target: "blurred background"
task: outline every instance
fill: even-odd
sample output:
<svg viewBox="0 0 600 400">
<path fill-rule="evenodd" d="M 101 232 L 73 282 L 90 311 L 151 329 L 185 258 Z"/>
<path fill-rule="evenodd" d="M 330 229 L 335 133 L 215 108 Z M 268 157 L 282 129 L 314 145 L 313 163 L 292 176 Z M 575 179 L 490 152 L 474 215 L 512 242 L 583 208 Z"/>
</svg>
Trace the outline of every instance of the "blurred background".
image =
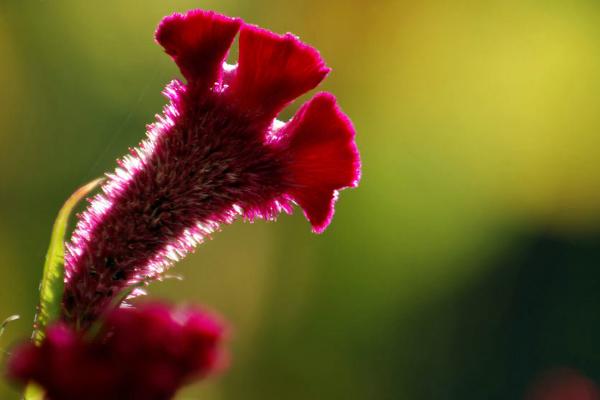
<svg viewBox="0 0 600 400">
<path fill-rule="evenodd" d="M 575 393 L 559 399 L 595 400 L 594 387 L 600 380 L 600 147 L 600 4 L 594 1 L 476 1 L 332 0 L 275 1 L 271 0 L 158 1 L 0 0 L 0 318 L 21 314 L 0 339 L 1 353 L 30 334 L 41 269 L 52 223 L 59 206 L 77 186 L 114 168 L 116 159 L 142 138 L 145 127 L 166 101 L 159 92 L 179 71 L 153 40 L 154 27 L 164 15 L 197 7 L 217 10 L 279 32 L 291 31 L 319 49 L 333 71 L 320 88 L 334 92 L 356 125 L 363 164 L 363 178 L 359 189 L 343 191 L 332 226 L 322 235 L 313 235 L 300 211 L 275 223 L 235 224 L 226 227 L 174 269 L 186 279 L 151 285 L 150 296 L 205 304 L 230 320 L 232 367 L 222 376 L 185 388 L 180 399 L 234 400 L 271 399 L 557 399 L 556 393 Z M 2 381 L 0 398 L 18 398 L 17 390 Z M 287 120 L 297 108 L 299 101 L 281 115 Z"/>
</svg>

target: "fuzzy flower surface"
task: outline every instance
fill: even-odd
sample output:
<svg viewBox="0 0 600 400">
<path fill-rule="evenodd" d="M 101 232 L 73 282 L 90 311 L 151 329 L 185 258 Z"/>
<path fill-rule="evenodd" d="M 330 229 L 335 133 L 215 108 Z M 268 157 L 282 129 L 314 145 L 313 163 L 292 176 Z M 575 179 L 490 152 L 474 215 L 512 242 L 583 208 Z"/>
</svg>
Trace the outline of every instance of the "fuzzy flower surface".
<svg viewBox="0 0 600 400">
<path fill-rule="evenodd" d="M 108 399 L 147 400 L 171 399 L 181 386 L 210 372 L 223 360 L 220 346 L 224 331 L 223 327 L 214 317 L 196 309 L 174 309 L 162 304 L 145 304 L 137 309 L 129 308 L 115 309 L 108 314 L 100 332 L 90 339 L 62 323 L 50 327 L 44 340 L 38 348 L 32 343 L 25 344 L 15 350 L 8 364 L 9 378 L 16 382 L 26 383 L 32 381 L 44 388 L 48 400 L 104 400 Z"/>
<path fill-rule="evenodd" d="M 291 34 L 279 35 L 252 25 L 209 11 L 195 10 L 184 14 L 174 14 L 163 19 L 156 32 L 156 40 L 175 61 L 186 81 L 173 80 L 164 91 L 169 103 L 154 124 L 148 126 L 147 138 L 120 161 L 118 167 L 83 214 L 67 247 L 65 292 L 63 300 L 63 320 L 72 325 L 85 329 L 97 318 L 123 288 L 160 275 L 171 263 L 180 259 L 221 225 L 232 222 L 236 217 L 273 219 L 282 211 L 291 213 L 293 204 L 299 204 L 316 233 L 322 232 L 330 223 L 339 189 L 357 186 L 360 173 L 359 155 L 354 140 L 355 133 L 351 121 L 340 109 L 333 95 L 320 92 L 301 107 L 287 124 L 276 119 L 281 110 L 299 96 L 317 86 L 329 71 L 318 52 Z M 239 31 L 239 55 L 237 65 L 228 65 L 224 61 L 231 45 Z"/>
</svg>

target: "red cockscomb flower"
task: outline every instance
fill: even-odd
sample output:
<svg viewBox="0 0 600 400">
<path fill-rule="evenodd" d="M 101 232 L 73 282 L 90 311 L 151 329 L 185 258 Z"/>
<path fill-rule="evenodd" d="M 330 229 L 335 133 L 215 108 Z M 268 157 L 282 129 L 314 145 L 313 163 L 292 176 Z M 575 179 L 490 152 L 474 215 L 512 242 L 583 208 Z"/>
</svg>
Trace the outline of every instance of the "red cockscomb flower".
<svg viewBox="0 0 600 400">
<path fill-rule="evenodd" d="M 123 288 L 159 274 L 173 261 L 183 256 L 221 224 L 230 222 L 236 217 L 273 219 L 282 211 L 290 212 L 294 202 L 302 207 L 315 232 L 322 232 L 331 221 L 338 190 L 357 185 L 359 178 L 359 156 L 354 141 L 354 130 L 348 117 L 342 113 L 331 93 L 319 93 L 303 106 L 287 124 L 276 120 L 278 113 L 295 98 L 318 85 L 329 71 L 317 51 L 291 34 L 279 35 L 213 12 L 198 10 L 166 17 L 157 28 L 156 40 L 176 62 L 187 82 L 172 81 L 163 92 L 171 100 L 156 123 L 149 125 L 147 139 L 119 162 L 120 166 L 103 187 L 103 194 L 96 196 L 81 217 L 68 248 L 66 259 L 66 287 L 63 304 L 63 317 L 68 323 L 86 328 Z M 233 67 L 224 63 L 227 51 L 239 30 L 239 63 Z"/>
<path fill-rule="evenodd" d="M 181 386 L 205 375 L 214 369 L 222 356 L 220 345 L 224 329 L 213 317 L 194 309 L 173 310 L 162 304 L 148 304 L 135 309 L 124 308 L 112 310 L 107 316 L 99 333 L 90 339 L 61 323 L 50 327 L 45 338 L 39 347 L 30 342 L 16 349 L 9 361 L 8 372 L 10 379 L 24 383 L 32 381 L 44 388 L 48 400 L 104 400 L 108 399 L 147 400 L 157 400 L 170 399 Z"/>
</svg>

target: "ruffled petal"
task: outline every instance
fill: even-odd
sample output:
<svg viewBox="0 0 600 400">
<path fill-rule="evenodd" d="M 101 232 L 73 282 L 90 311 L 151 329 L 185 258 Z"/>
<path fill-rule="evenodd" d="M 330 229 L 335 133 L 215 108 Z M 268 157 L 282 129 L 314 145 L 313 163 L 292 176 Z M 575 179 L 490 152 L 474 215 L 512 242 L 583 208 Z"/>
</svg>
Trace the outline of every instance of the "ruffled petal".
<svg viewBox="0 0 600 400">
<path fill-rule="evenodd" d="M 292 186 L 289 193 L 303 209 L 315 232 L 320 234 L 329 224 L 334 212 L 334 204 L 337 198 L 337 191 L 343 188 L 357 186 L 360 176 L 360 158 L 354 139 L 355 131 L 350 119 L 340 110 L 334 96 L 328 93 L 319 93 L 302 107 L 291 121 L 283 128 L 281 144 L 288 153 L 290 181 Z"/>
<path fill-rule="evenodd" d="M 174 14 L 164 18 L 158 27 L 155 36 L 157 41 L 174 60 L 189 83 L 195 83 L 201 86 L 209 86 L 219 80 L 222 72 L 222 64 L 241 24 L 241 19 L 231 18 L 210 11 L 194 10 L 184 14 Z"/>
<path fill-rule="evenodd" d="M 240 103 L 251 111 L 258 112 L 268 118 L 273 118 L 286 105 L 302 94 L 315 87 L 321 82 L 330 70 L 325 64 L 318 51 L 312 47 L 303 43 L 295 36 L 289 33 L 283 35 L 279 35 L 253 25 L 245 24 L 241 30 L 239 42 L 239 61 L 231 86 L 231 95 Z"/>
</svg>

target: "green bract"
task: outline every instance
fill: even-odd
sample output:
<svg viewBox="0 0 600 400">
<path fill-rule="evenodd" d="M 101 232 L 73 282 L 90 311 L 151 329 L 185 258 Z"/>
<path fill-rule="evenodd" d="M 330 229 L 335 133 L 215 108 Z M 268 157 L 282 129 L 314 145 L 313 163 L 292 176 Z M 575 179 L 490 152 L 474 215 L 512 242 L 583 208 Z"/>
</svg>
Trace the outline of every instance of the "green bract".
<svg viewBox="0 0 600 400">
<path fill-rule="evenodd" d="M 64 285 L 64 243 L 65 235 L 69 218 L 73 209 L 81 199 L 98 186 L 102 179 L 102 177 L 86 184 L 75 191 L 64 204 L 60 210 L 54 223 L 49 247 L 46 256 L 43 272 L 43 276 L 40 285 L 40 299 L 39 308 L 35 319 L 33 339 L 36 344 L 40 343 L 44 337 L 46 326 L 60 315 L 61 303 Z"/>
</svg>

